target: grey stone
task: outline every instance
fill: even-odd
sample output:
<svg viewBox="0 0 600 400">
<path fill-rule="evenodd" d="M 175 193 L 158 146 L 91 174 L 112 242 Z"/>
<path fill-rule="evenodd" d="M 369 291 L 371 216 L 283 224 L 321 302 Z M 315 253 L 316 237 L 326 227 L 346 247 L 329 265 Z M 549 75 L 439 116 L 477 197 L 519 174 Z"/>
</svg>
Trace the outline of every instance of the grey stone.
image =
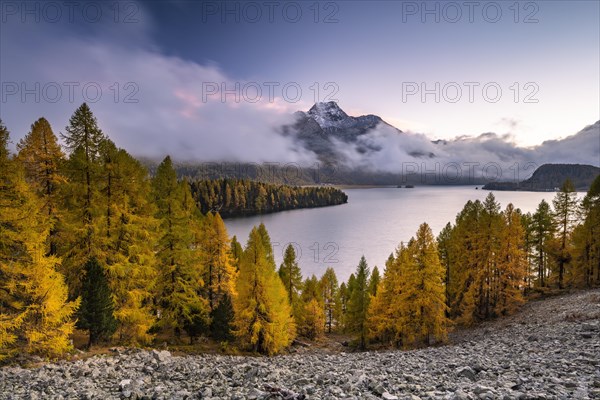
<svg viewBox="0 0 600 400">
<path fill-rule="evenodd" d="M 154 358 L 157 362 L 164 363 L 171 359 L 171 354 L 169 351 L 165 350 L 157 351 L 159 350 L 152 350 L 152 354 Z"/>
<path fill-rule="evenodd" d="M 476 394 L 480 394 L 490 392 L 492 391 L 492 388 L 481 385 L 476 385 L 476 386 L 473 390 L 474 393 Z"/>
<path fill-rule="evenodd" d="M 248 400 L 249 399 L 255 400 L 258 399 L 262 399 L 266 397 L 267 395 L 267 393 L 256 388 L 251 388 L 247 395 Z"/>
<path fill-rule="evenodd" d="M 454 392 L 450 398 L 452 400 L 468 400 L 469 398 L 467 395 L 467 394 L 460 390 L 459 390 L 455 392 Z"/>
<path fill-rule="evenodd" d="M 209 354 L 180 357 L 163 350 L 116 349 L 108 355 L 99 355 L 88 358 L 80 354 L 80 359 L 69 362 L 62 361 L 31 368 L 12 366 L 0 367 L 0 400 L 19 399 L 184 399 L 308 399 L 323 400 L 346 399 L 453 400 L 499 399 L 600 399 L 600 375 L 598 371 L 600 344 L 597 323 L 591 316 L 598 312 L 598 304 L 586 300 L 590 293 L 600 295 L 600 289 L 558 296 L 526 304 L 519 313 L 509 317 L 502 317 L 467 330 L 457 329 L 449 336 L 450 344 L 410 351 L 352 352 L 347 353 L 321 352 L 315 348 L 297 348 L 293 355 L 285 353 L 275 357 L 252 357 Z M 577 314 L 591 317 L 582 323 L 567 320 L 565 316 Z M 589 338 L 582 341 L 581 334 L 589 334 Z M 534 334 L 537 340 L 527 340 Z"/>
<path fill-rule="evenodd" d="M 457 376 L 461 377 L 465 377 L 471 380 L 471 381 L 475 381 L 477 379 L 475 371 L 470 367 L 468 366 L 464 366 L 466 367 L 459 367 L 456 371 Z"/>
<path fill-rule="evenodd" d="M 131 387 L 132 385 L 132 380 L 130 379 L 125 379 L 119 382 L 119 390 L 123 391 Z"/>
</svg>

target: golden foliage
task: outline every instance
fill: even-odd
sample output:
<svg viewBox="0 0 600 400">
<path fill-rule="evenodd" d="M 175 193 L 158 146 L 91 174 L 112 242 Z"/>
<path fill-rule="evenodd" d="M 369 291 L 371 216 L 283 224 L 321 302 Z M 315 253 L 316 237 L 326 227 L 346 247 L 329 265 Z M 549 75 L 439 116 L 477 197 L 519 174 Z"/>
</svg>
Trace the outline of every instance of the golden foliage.
<svg viewBox="0 0 600 400">
<path fill-rule="evenodd" d="M 293 341 L 296 333 L 296 328 L 286 290 L 275 270 L 274 263 L 271 258 L 272 250 L 266 231 L 263 226 L 252 230 L 242 257 L 239 274 L 237 281 L 237 296 L 234 302 L 236 334 L 243 346 L 257 352 L 271 355 L 279 352 Z"/>
<path fill-rule="evenodd" d="M 0 357 L 11 354 L 23 341 L 27 352 L 53 357 L 63 354 L 71 348 L 69 337 L 75 327 L 72 318 L 79 301 L 67 302 L 67 289 L 62 275 L 55 270 L 59 261 L 55 256 L 46 256 L 46 242 L 50 226 L 48 216 L 40 201 L 26 183 L 21 165 L 16 161 L 9 158 L 6 148 L 8 140 L 8 132 L 0 122 L 0 204 L 2 212 L 0 214 Z"/>
</svg>

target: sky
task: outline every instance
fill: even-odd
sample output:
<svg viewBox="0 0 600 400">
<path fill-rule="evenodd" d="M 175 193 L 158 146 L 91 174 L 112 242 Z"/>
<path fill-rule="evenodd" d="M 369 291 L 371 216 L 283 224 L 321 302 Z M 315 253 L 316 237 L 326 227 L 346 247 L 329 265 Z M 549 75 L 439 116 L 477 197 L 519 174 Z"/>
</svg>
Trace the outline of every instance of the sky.
<svg viewBox="0 0 600 400">
<path fill-rule="evenodd" d="M 308 161 L 312 156 L 274 132 L 274 127 L 290 122 L 293 111 L 308 110 L 314 102 L 334 100 L 350 115 L 375 114 L 401 130 L 423 134 L 431 140 L 494 133 L 517 146 L 532 146 L 571 135 L 600 120 L 600 1 L 477 1 L 473 2 L 401 1 L 129 1 L 29 2 L 0 1 L 0 117 L 12 133 L 13 143 L 25 135 L 34 120 L 45 115 L 57 133 L 63 131 L 71 114 L 84 101 L 89 103 L 104 131 L 120 145 L 136 155 L 155 157 L 170 153 L 183 159 L 259 161 L 279 160 Z"/>
</svg>

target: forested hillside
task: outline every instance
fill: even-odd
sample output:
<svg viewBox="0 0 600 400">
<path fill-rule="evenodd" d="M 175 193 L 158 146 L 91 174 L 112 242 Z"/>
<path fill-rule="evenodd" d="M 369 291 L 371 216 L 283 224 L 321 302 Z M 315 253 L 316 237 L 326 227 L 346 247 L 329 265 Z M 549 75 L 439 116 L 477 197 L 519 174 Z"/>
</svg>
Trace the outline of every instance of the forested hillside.
<svg viewBox="0 0 600 400">
<path fill-rule="evenodd" d="M 347 195 L 340 190 L 332 187 L 302 187 L 270 184 L 243 179 L 217 179 L 215 180 L 201 180 L 190 182 L 192 194 L 202 213 L 217 212 L 223 217 L 240 216 L 274 212 L 293 209 L 320 207 L 347 203 Z"/>
<path fill-rule="evenodd" d="M 179 179 L 169 156 L 158 166 L 152 178 L 140 162 L 114 144 L 101 129 L 90 108 L 84 103 L 72 116 L 60 142 L 48 121 L 41 117 L 17 146 L 17 154 L 9 153 L 9 130 L 0 123 L 0 359 L 25 353 L 57 358 L 72 350 L 73 333 L 86 334 L 88 347 L 100 345 L 152 346 L 158 343 L 194 343 L 199 336 L 211 338 L 223 348 L 271 355 L 285 350 L 298 335 L 312 340 L 332 331 L 353 337 L 353 346 L 363 349 L 375 344 L 408 348 L 446 341 L 451 326 L 468 325 L 514 313 L 532 294 L 600 286 L 600 177 L 596 178 L 582 202 L 577 199 L 574 185 L 567 179 L 550 205 L 543 200 L 534 213 L 524 214 L 512 203 L 502 208 L 491 192 L 484 201 L 469 201 L 436 238 L 426 222 L 421 225 L 413 238 L 398 245 L 381 272 L 363 257 L 347 282 L 339 282 L 333 269 L 328 268 L 321 277 L 304 277 L 292 244 L 286 249 L 283 263 L 277 267 L 269 234 L 264 224 L 254 228 L 243 246 L 236 237 L 230 238 L 219 213 L 202 213 L 196 202 L 207 211 L 219 207 L 236 212 L 248 206 L 264 211 L 293 204 L 313 205 L 346 199 L 344 194 L 331 188 L 292 188 L 235 180 L 194 182 Z"/>
<path fill-rule="evenodd" d="M 556 191 L 567 179 L 571 181 L 576 190 L 581 191 L 587 191 L 594 179 L 600 175 L 600 168 L 591 165 L 571 164 L 545 164 L 536 169 L 536 170 L 530 178 L 521 182 L 496 182 L 488 183 L 482 188 L 489 190 L 512 190 L 535 191 Z"/>
</svg>

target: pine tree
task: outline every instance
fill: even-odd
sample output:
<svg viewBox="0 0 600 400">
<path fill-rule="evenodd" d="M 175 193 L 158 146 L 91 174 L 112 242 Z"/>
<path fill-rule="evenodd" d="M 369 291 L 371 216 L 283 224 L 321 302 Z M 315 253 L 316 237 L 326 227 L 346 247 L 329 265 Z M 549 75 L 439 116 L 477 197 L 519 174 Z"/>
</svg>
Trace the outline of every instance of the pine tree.
<svg viewBox="0 0 600 400">
<path fill-rule="evenodd" d="M 376 265 L 371 273 L 371 275 L 369 281 L 369 293 L 372 297 L 376 295 L 379 284 L 381 279 L 379 271 Z"/>
<path fill-rule="evenodd" d="M 235 316 L 233 306 L 231 299 L 231 296 L 225 293 L 216 308 L 212 310 L 210 315 L 211 321 L 210 329 L 211 331 L 211 335 L 215 340 L 224 341 L 232 341 L 234 337 L 233 333 Z"/>
<path fill-rule="evenodd" d="M 47 253 L 51 255 L 57 255 L 59 224 L 61 217 L 61 211 L 59 205 L 58 187 L 67 181 L 61 170 L 65 160 L 65 156 L 61 149 L 49 123 L 45 118 L 39 118 L 31 127 L 31 131 L 17 144 L 18 158 L 24 168 L 26 179 L 38 196 L 42 199 L 43 207 L 49 218 L 51 225 Z"/>
<path fill-rule="evenodd" d="M 544 200 L 542 200 L 533 215 L 531 223 L 532 236 L 534 244 L 534 250 L 537 261 L 537 286 L 542 287 L 546 287 L 547 283 L 548 267 L 548 244 L 552 239 L 555 231 L 555 227 L 553 222 L 549 204 Z"/>
<path fill-rule="evenodd" d="M 446 304 L 444 284 L 445 272 L 439 260 L 437 245 L 431 230 L 427 224 L 422 224 L 417 231 L 416 238 L 409 242 L 408 249 L 410 259 L 403 273 L 403 279 L 402 292 L 397 300 L 400 304 L 401 313 L 403 345 L 408 346 L 421 342 L 429 344 L 432 336 L 437 341 L 446 341 L 448 329 L 450 322 L 446 316 Z"/>
<path fill-rule="evenodd" d="M 558 286 L 561 290 L 564 285 L 563 283 L 566 270 L 571 260 L 570 248 L 570 236 L 576 222 L 578 207 L 578 202 L 577 197 L 573 183 L 567 179 L 553 200 L 553 207 L 554 209 L 553 216 L 555 224 L 558 228 L 557 244 L 553 256 L 557 265 L 558 271 Z"/>
<path fill-rule="evenodd" d="M 333 327 L 337 328 L 340 322 L 341 312 L 340 290 L 338 286 L 338 280 L 333 268 L 327 268 L 319 283 L 321 290 L 324 303 L 325 317 L 325 322 L 328 333 L 332 333 Z"/>
<path fill-rule="evenodd" d="M 273 354 L 277 353 L 290 344 L 295 336 L 296 329 L 285 289 L 275 270 L 274 262 L 269 257 L 272 253 L 272 247 L 264 225 L 252 230 L 242 257 L 237 283 L 237 291 L 238 295 L 234 302 L 236 335 L 240 340 L 243 346 L 264 354 Z"/>
<path fill-rule="evenodd" d="M 96 222 L 103 210 L 99 203 L 100 193 L 100 177 L 103 161 L 101 151 L 105 141 L 106 137 L 98 126 L 97 121 L 89 107 L 84 103 L 78 108 L 70 119 L 65 134 L 61 134 L 69 153 L 69 157 L 65 167 L 65 174 L 69 181 L 62 189 L 61 197 L 64 202 L 65 208 L 70 211 L 66 217 L 64 239 L 60 242 L 65 246 L 58 251 L 63 257 L 62 268 L 66 277 L 72 299 L 78 295 L 81 284 L 80 280 L 83 265 L 91 258 L 95 257 L 99 260 L 103 259 L 99 237 L 100 233 Z"/>
<path fill-rule="evenodd" d="M 285 250 L 283 263 L 280 266 L 278 273 L 283 283 L 288 295 L 288 300 L 292 308 L 293 315 L 298 325 L 301 324 L 301 318 L 304 305 L 302 303 L 300 297 L 300 293 L 302 290 L 302 276 L 300 268 L 296 260 L 296 254 L 293 245 L 289 244 Z"/>
<path fill-rule="evenodd" d="M 204 285 L 203 276 L 204 271 L 198 249 L 201 229 L 199 216 L 195 213 L 196 209 L 189 192 L 189 185 L 185 182 L 178 182 L 170 157 L 167 156 L 159 166 L 152 181 L 153 198 L 157 206 L 156 218 L 159 218 L 161 235 L 158 241 L 156 256 L 158 260 L 157 299 L 157 306 L 159 314 L 159 326 L 173 329 L 176 337 L 180 336 L 183 329 L 187 330 L 192 340 L 199 329 L 208 326 L 209 308 L 207 300 L 201 296 L 200 291 Z"/>
<path fill-rule="evenodd" d="M 355 280 L 348 303 L 348 331 L 358 335 L 358 346 L 361 350 L 366 348 L 367 330 L 367 314 L 370 298 L 368 283 L 369 279 L 369 269 L 364 255 L 358 264 L 355 275 Z"/>
<path fill-rule="evenodd" d="M 82 285 L 82 297 L 81 306 L 78 313 L 79 319 L 77 324 L 80 329 L 88 330 L 89 334 L 88 348 L 102 340 L 108 340 L 116 330 L 117 326 L 117 322 L 114 316 L 114 306 L 110 289 L 106 275 L 98 261 L 93 257 L 84 265 L 85 276 Z"/>
<path fill-rule="evenodd" d="M 62 275 L 56 270 L 59 260 L 54 256 L 47 255 L 47 240 L 51 224 L 42 204 L 29 187 L 24 178 L 25 174 L 19 163 L 10 157 L 8 149 L 9 133 L 0 119 L 0 314 L 0 358 L 14 354 L 17 350 L 20 342 L 26 342 L 26 351 L 52 357 L 59 356 L 71 348 L 69 337 L 75 328 L 71 318 L 78 306 L 79 301 L 67 302 L 67 289 Z"/>
</svg>

